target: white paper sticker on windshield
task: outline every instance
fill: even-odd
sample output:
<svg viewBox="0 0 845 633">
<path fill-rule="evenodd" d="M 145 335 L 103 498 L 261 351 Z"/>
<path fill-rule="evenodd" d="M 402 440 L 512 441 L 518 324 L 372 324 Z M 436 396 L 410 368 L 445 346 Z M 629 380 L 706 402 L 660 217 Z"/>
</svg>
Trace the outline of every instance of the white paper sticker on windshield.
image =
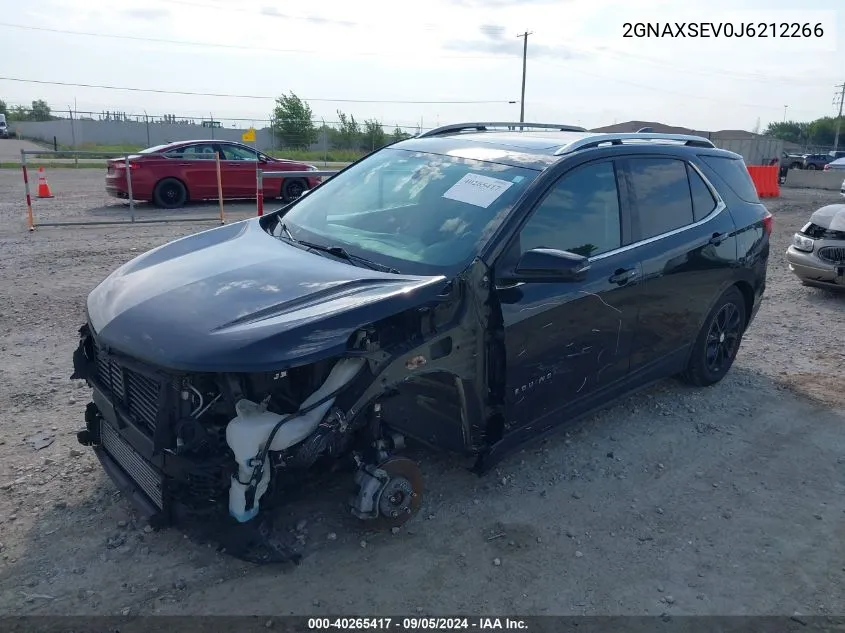
<svg viewBox="0 0 845 633">
<path fill-rule="evenodd" d="M 442 197 L 486 208 L 505 192 L 514 183 L 503 180 L 476 174 L 466 174 L 442 195 Z"/>
</svg>

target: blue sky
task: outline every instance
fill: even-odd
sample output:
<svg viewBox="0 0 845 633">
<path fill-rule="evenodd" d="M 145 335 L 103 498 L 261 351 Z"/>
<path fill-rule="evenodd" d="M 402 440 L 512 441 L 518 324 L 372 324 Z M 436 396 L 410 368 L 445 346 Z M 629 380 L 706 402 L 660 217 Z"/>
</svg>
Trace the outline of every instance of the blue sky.
<svg viewBox="0 0 845 633">
<path fill-rule="evenodd" d="M 598 126 L 633 119 L 658 121 L 702 129 L 751 128 L 784 118 L 804 120 L 834 114 L 834 85 L 845 81 L 843 36 L 845 26 L 845 3 L 840 0 L 711 0 L 699 2 L 676 0 L 433 0 L 399 3 L 379 0 L 300 2 L 264 0 L 145 0 L 141 3 L 121 0 L 0 0 L 0 76 L 20 79 L 261 97 L 292 91 L 310 101 L 316 116 L 333 122 L 338 108 L 361 119 L 375 117 L 387 125 L 433 125 L 459 120 L 518 120 L 521 84 L 522 42 L 516 34 L 529 30 L 526 120 Z M 273 99 L 165 94 L 18 82 L 0 79 L 0 98 L 13 105 L 43 98 L 54 107 L 96 111 L 119 110 L 134 114 L 164 114 L 266 119 Z M 623 39 L 624 22 L 685 22 L 821 22 L 826 36 L 791 39 Z M 332 102 L 337 99 L 368 101 L 488 101 L 470 104 Z"/>
</svg>

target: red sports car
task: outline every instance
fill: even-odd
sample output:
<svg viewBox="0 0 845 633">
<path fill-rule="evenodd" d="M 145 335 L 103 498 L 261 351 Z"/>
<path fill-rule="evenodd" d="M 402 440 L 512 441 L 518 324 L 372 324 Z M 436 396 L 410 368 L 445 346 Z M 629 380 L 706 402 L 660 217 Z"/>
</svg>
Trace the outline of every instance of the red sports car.
<svg viewBox="0 0 845 633">
<path fill-rule="evenodd" d="M 259 165 L 263 172 L 279 171 L 305 171 L 302 178 L 263 176 L 263 194 L 265 198 L 283 198 L 286 202 L 298 198 L 303 192 L 318 185 L 321 178 L 308 176 L 306 172 L 318 170 L 314 166 L 304 163 L 270 157 L 246 145 L 230 141 L 212 140 L 179 141 L 152 147 L 130 156 L 129 163 L 131 173 L 132 199 L 140 201 L 150 201 L 163 208 L 177 208 L 189 201 L 216 199 L 218 195 L 215 155 L 219 151 L 223 197 L 229 199 L 256 198 L 256 172 Z M 106 190 L 109 195 L 125 199 L 129 198 L 124 157 L 107 161 Z"/>
</svg>

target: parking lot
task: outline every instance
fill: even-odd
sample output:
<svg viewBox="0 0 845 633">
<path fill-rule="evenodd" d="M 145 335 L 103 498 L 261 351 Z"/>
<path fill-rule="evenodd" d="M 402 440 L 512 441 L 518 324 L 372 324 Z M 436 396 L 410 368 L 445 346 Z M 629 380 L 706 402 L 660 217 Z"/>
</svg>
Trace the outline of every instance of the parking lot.
<svg viewBox="0 0 845 633">
<path fill-rule="evenodd" d="M 0 612 L 20 614 L 344 614 L 383 615 L 400 613 L 571 614 L 824 614 L 845 612 L 845 348 L 842 343 L 845 296 L 801 286 L 788 270 L 783 255 L 792 235 L 818 206 L 842 200 L 836 192 L 783 189 L 781 198 L 765 201 L 775 218 L 767 297 L 726 380 L 710 389 L 693 389 L 668 380 L 515 455 L 482 479 L 441 457 L 423 456 L 427 493 L 419 516 L 396 534 L 372 534 L 344 511 L 345 481 L 292 509 L 283 519 L 302 532 L 311 551 L 299 567 L 251 567 L 172 531 L 146 531 L 103 473 L 93 453 L 75 442 L 89 391 L 68 379 L 87 293 L 116 266 L 159 244 L 218 224 L 214 221 L 129 225 L 126 204 L 105 197 L 102 169 L 55 169 L 47 175 L 56 198 L 35 201 L 35 221 L 127 220 L 126 225 L 47 227 L 28 233 L 20 171 L 0 169 L 0 265 L 2 353 L 0 384 Z M 218 207 L 214 203 L 168 214 L 172 217 L 215 217 Z M 228 220 L 254 215 L 254 203 L 225 204 Z M 139 206 L 139 219 L 161 217 L 159 211 Z"/>
</svg>

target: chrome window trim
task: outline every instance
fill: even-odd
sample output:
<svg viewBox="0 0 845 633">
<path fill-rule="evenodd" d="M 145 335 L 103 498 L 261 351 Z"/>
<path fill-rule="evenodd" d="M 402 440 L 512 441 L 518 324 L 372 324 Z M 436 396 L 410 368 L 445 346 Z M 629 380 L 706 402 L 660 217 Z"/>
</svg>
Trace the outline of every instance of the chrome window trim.
<svg viewBox="0 0 845 633">
<path fill-rule="evenodd" d="M 706 216 L 698 221 L 658 235 L 650 237 L 592 257 L 588 258 L 588 262 L 593 262 L 637 248 L 681 233 L 682 232 L 701 226 L 709 222 L 723 212 L 727 207 L 724 201 L 718 191 L 697 165 L 685 159 L 673 157 L 669 157 L 675 160 L 679 160 L 693 169 L 701 178 L 710 191 L 716 201 L 716 205 L 712 211 Z"/>
</svg>

